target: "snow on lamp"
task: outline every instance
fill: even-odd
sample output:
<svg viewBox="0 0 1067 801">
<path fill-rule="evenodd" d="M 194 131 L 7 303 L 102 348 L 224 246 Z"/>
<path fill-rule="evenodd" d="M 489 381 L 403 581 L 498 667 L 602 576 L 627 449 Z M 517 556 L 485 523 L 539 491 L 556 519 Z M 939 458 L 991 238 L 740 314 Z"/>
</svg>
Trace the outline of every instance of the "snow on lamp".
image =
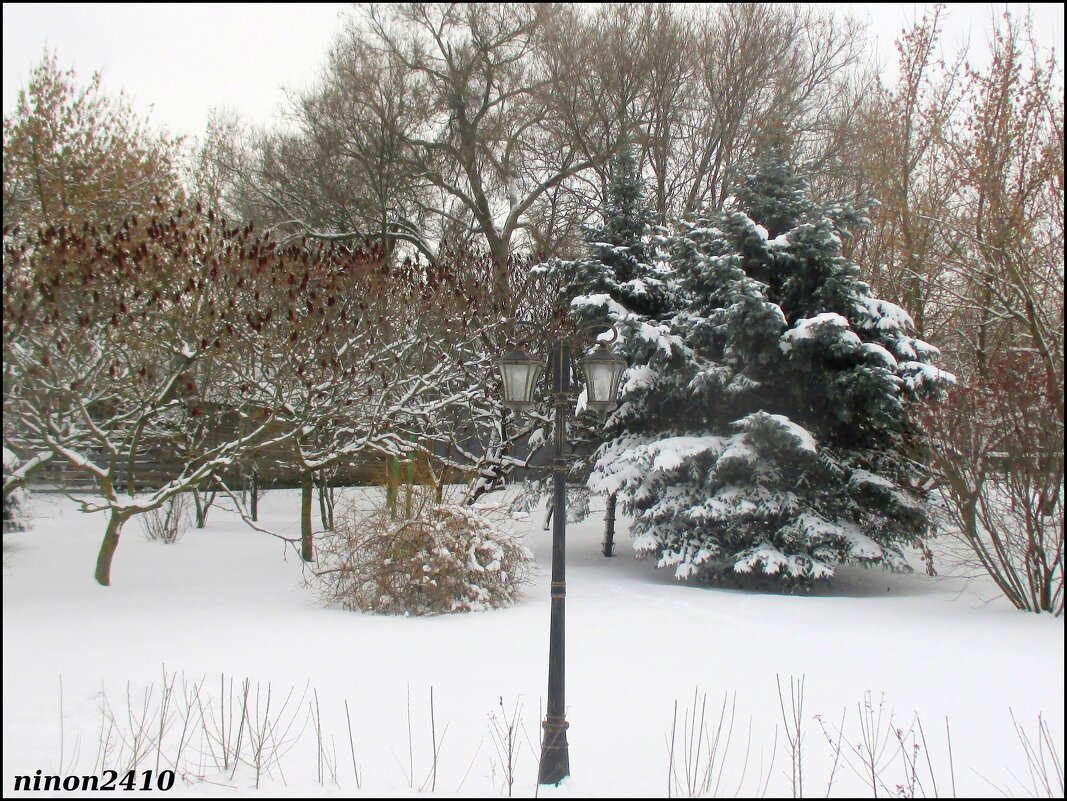
<svg viewBox="0 0 1067 801">
<path fill-rule="evenodd" d="M 622 377 L 627 365 L 626 360 L 610 352 L 604 343 L 600 343 L 594 351 L 582 360 L 582 367 L 586 378 L 587 398 L 586 405 L 595 411 L 604 412 L 614 409 L 617 403 L 617 396 Z"/>
<path fill-rule="evenodd" d="M 531 356 L 520 350 L 515 350 L 503 356 L 498 362 L 502 377 L 504 405 L 516 411 L 521 411 L 533 405 L 533 395 L 537 381 L 544 368 L 543 360 Z"/>
</svg>

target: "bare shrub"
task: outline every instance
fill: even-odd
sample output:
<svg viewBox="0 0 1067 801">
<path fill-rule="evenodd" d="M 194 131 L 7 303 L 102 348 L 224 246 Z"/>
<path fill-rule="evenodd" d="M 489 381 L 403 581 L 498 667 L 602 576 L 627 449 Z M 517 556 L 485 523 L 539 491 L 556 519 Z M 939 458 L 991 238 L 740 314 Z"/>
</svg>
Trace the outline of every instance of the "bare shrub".
<svg viewBox="0 0 1067 801">
<path fill-rule="evenodd" d="M 169 544 L 175 544 L 186 532 L 190 526 L 190 514 L 188 501 L 185 492 L 173 496 L 158 507 L 140 515 L 139 519 L 146 538 L 151 541 L 157 541 Z"/>
<path fill-rule="evenodd" d="M 776 674 L 776 682 L 782 717 L 785 730 L 785 737 L 791 762 L 791 781 L 792 797 L 799 798 L 804 796 L 803 785 L 803 728 L 804 676 L 798 677 L 790 676 L 790 692 L 791 704 L 788 714 L 785 706 L 780 678 Z"/>
<path fill-rule="evenodd" d="M 432 684 L 429 690 L 429 726 L 431 750 L 430 765 L 422 781 L 418 782 L 417 777 L 421 772 L 421 767 L 416 767 L 423 757 L 416 758 L 415 736 L 412 721 L 412 710 L 410 686 L 407 687 L 406 699 L 407 752 L 408 758 L 406 767 L 394 752 L 393 756 L 404 777 L 407 786 L 414 792 L 422 793 L 428 790 L 432 793 L 436 788 L 440 755 L 444 739 L 447 734 L 448 726 L 446 725 L 439 738 L 436 721 L 434 699 L 434 690 Z"/>
<path fill-rule="evenodd" d="M 326 603 L 339 605 L 347 609 L 385 613 L 421 615 L 484 610 L 510 605 L 519 596 L 520 588 L 528 580 L 533 556 L 519 540 L 496 527 L 483 510 L 435 501 L 433 488 L 416 486 L 410 515 L 397 516 L 385 503 L 363 510 L 353 504 L 336 522 L 335 530 L 323 537 L 319 554 L 319 565 L 311 580 Z"/>
<path fill-rule="evenodd" d="M 840 723 L 834 724 L 820 715 L 814 715 L 834 757 L 826 788 L 828 798 L 839 768 L 843 766 L 868 787 L 873 797 L 921 798 L 946 796 L 958 798 L 949 721 L 945 718 L 945 749 L 947 753 L 947 776 L 943 775 L 940 787 L 938 781 L 939 772 L 944 772 L 944 759 L 939 758 L 935 750 L 937 743 L 931 738 L 929 742 L 921 720 L 917 714 L 906 727 L 897 723 L 895 710 L 886 706 L 885 693 L 881 693 L 877 707 L 873 703 L 871 691 L 867 691 L 857 709 L 858 734 L 846 735 L 845 729 L 848 710 L 843 708 Z M 899 769 L 903 775 L 903 781 L 896 781 Z"/>
<path fill-rule="evenodd" d="M 27 493 L 23 487 L 17 487 L 3 496 L 3 534 L 26 531 L 28 526 L 25 514 L 25 501 Z"/>
<path fill-rule="evenodd" d="M 153 764 L 157 776 L 161 769 L 172 770 L 186 782 L 205 782 L 209 775 L 223 774 L 232 782 L 240 766 L 248 768 L 248 777 L 257 789 L 263 779 L 285 776 L 280 761 L 302 740 L 309 720 L 317 724 L 317 718 L 303 714 L 303 704 L 308 695 L 308 685 L 294 703 L 295 686 L 284 694 L 247 678 L 235 683 L 233 676 L 219 675 L 219 695 L 213 696 L 206 677 L 195 680 L 164 670 L 161 684 L 150 683 L 137 693 L 128 680 L 124 693 L 115 705 L 103 687 L 99 695 L 99 743 L 91 772 L 98 774 L 111 770 L 121 775 Z M 74 774 L 81 769 L 76 753 L 65 772 Z M 322 732 L 316 729 L 321 758 Z"/>
<path fill-rule="evenodd" d="M 529 750 L 536 756 L 536 752 L 530 740 L 523 718 L 523 706 L 521 699 L 517 699 L 511 712 L 507 711 L 501 696 L 498 705 L 500 711 L 499 718 L 495 712 L 489 714 L 489 722 L 490 734 L 495 752 L 495 761 L 491 758 L 494 777 L 499 765 L 502 781 L 502 790 L 506 789 L 507 797 L 512 797 L 516 780 L 518 762 L 521 750 L 520 732 L 523 736 Z"/>
<path fill-rule="evenodd" d="M 205 528 L 208 514 L 218 495 L 219 489 L 217 484 L 209 479 L 208 485 L 203 487 L 199 486 L 193 487 L 191 493 L 193 498 L 195 510 L 196 527 L 200 529 Z"/>
<path fill-rule="evenodd" d="M 1012 710 L 1011 715 L 1013 724 L 1025 754 L 1027 765 L 1027 772 L 1030 782 L 1029 786 L 1017 778 L 1022 793 L 1033 797 L 1064 798 L 1064 779 L 1063 762 L 1047 720 L 1043 715 L 1038 714 L 1037 734 L 1032 738 L 1018 721 Z M 1005 796 L 1013 793 L 1005 792 Z"/>
<path fill-rule="evenodd" d="M 955 533 L 967 545 L 970 556 L 966 566 L 985 571 L 1017 609 L 1062 615 L 1064 606 L 1064 473 L 1062 401 L 1058 404 L 1045 387 L 1042 364 L 1028 352 L 1017 352 L 994 359 L 984 380 L 977 377 L 967 389 L 956 390 L 927 417 L 934 444 L 933 468 Z"/>
<path fill-rule="evenodd" d="M 16 454 L 4 447 L 3 452 L 3 477 L 4 481 L 3 498 L 3 519 L 2 530 L 4 534 L 26 531 L 28 527 L 28 522 L 26 518 L 26 504 L 28 492 L 25 486 L 26 479 L 23 471 L 19 471 L 20 461 Z"/>
<path fill-rule="evenodd" d="M 675 699 L 670 733 L 665 737 L 668 754 L 668 797 L 719 797 L 724 794 L 741 795 L 753 754 L 752 722 L 749 718 L 743 754 L 736 757 L 727 767 L 736 716 L 736 694 L 724 693 L 717 717 L 713 706 L 709 712 L 706 693 L 701 694 L 695 687 L 692 704 L 684 709 L 679 732 L 678 703 Z M 759 763 L 754 772 L 754 787 L 749 789 L 749 797 L 765 797 L 771 777 L 778 744 L 777 726 L 765 772 L 762 748 L 759 753 Z M 738 776 L 736 786 L 730 790 L 724 784 L 724 780 L 732 784 L 732 775 Z"/>
</svg>

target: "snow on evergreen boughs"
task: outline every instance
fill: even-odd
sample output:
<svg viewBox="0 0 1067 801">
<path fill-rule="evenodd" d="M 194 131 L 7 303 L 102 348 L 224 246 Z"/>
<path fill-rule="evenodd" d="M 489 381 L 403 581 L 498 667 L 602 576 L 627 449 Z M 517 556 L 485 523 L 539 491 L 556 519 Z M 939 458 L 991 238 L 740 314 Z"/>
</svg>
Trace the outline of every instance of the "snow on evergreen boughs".
<svg viewBox="0 0 1067 801">
<path fill-rule="evenodd" d="M 841 243 L 866 215 L 845 203 L 820 211 L 785 160 L 773 153 L 760 160 L 727 209 L 682 222 L 658 243 L 669 253 L 671 281 L 666 293 L 679 307 L 669 320 L 659 320 L 656 340 L 673 343 L 669 353 L 653 349 L 633 360 L 624 383 L 624 402 L 613 418 L 618 434 L 599 449 L 590 488 L 618 494 L 634 517 L 635 549 L 684 578 L 714 570 L 757 571 L 788 580 L 806 581 L 831 577 L 836 564 L 853 561 L 906 569 L 900 546 L 926 534 L 928 521 L 905 448 L 913 431 L 907 405 L 955 380 L 929 363 L 938 350 L 912 337 L 913 321 L 902 308 L 873 297 L 857 266 L 842 256 Z M 622 302 L 607 309 L 623 321 L 630 312 Z"/>
<path fill-rule="evenodd" d="M 577 260 L 552 262 L 540 269 L 564 277 L 563 300 L 571 304 L 577 319 L 583 322 L 605 322 L 609 320 L 602 312 L 611 309 L 598 309 L 602 304 L 596 300 L 573 302 L 578 298 L 606 296 L 631 313 L 645 317 L 654 317 L 667 307 L 667 270 L 657 262 L 651 236 L 654 226 L 655 214 L 645 199 L 643 183 L 631 148 L 625 145 L 613 160 L 600 225 L 585 227 L 586 254 Z"/>
<path fill-rule="evenodd" d="M 621 405 L 604 420 L 584 412 L 584 394 L 580 396 L 575 421 L 569 428 L 568 444 L 578 456 L 571 469 L 571 479 L 584 483 L 592 464 L 591 457 L 596 447 L 619 431 L 633 411 L 627 398 L 639 387 L 649 388 L 657 383 L 663 363 L 676 359 L 686 346 L 659 318 L 672 306 L 669 269 L 660 262 L 653 236 L 655 215 L 644 195 L 644 188 L 631 147 L 623 146 L 611 164 L 601 224 L 585 227 L 585 255 L 573 261 L 556 260 L 534 269 L 564 279 L 560 300 L 575 326 L 614 325 L 619 337 L 610 347 L 632 365 L 623 376 Z M 568 515 L 580 519 L 589 502 L 585 494 L 579 494 L 579 502 Z M 578 385 L 584 379 L 574 376 Z"/>
</svg>

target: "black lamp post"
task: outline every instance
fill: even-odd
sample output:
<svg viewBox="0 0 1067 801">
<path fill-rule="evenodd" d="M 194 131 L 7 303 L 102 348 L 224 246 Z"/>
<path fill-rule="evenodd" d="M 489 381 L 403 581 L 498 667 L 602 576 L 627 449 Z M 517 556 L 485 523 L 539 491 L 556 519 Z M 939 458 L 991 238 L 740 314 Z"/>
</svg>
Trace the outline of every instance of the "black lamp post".
<svg viewBox="0 0 1067 801">
<path fill-rule="evenodd" d="M 565 714 L 565 593 L 566 483 L 565 435 L 566 415 L 571 386 L 571 344 L 559 338 L 551 344 L 550 361 L 552 403 L 555 408 L 555 456 L 553 461 L 554 487 L 550 638 L 548 699 L 538 780 L 540 784 L 557 784 L 570 774 Z M 626 361 L 608 350 L 607 343 L 601 342 L 596 349 L 581 361 L 586 378 L 587 406 L 599 412 L 614 408 Z M 531 408 L 537 380 L 544 367 L 544 361 L 516 349 L 498 361 L 501 370 L 505 405 L 517 411 Z M 613 330 L 612 342 L 618 333 Z"/>
</svg>

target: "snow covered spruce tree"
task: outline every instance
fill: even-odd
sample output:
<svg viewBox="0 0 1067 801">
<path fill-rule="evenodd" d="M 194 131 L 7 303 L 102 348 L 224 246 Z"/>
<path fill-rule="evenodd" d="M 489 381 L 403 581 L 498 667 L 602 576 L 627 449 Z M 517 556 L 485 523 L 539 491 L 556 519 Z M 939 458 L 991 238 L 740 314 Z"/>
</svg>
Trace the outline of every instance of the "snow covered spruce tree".
<svg viewBox="0 0 1067 801">
<path fill-rule="evenodd" d="M 664 270 L 656 264 L 652 238 L 655 214 L 645 198 L 644 188 L 631 147 L 625 144 L 612 161 L 600 225 L 587 226 L 584 230 L 587 254 L 577 260 L 557 262 L 548 271 L 565 279 L 560 299 L 569 305 L 572 319 L 583 324 L 603 323 L 607 325 L 627 315 L 644 318 L 654 318 L 667 310 L 668 298 Z"/>
<path fill-rule="evenodd" d="M 857 266 L 842 256 L 841 239 L 867 219 L 848 205 L 819 208 L 780 152 L 773 149 L 760 158 L 724 210 L 699 215 L 665 238 L 681 309 L 670 321 L 670 336 L 651 337 L 648 361 L 630 368 L 621 405 L 611 422 L 623 432 L 600 448 L 590 487 L 619 494 L 635 518 L 632 529 L 638 554 L 658 556 L 660 566 L 674 566 L 677 578 L 723 571 L 760 572 L 788 581 L 802 582 L 832 577 L 835 565 L 855 561 L 906 570 L 900 546 L 925 535 L 929 526 L 913 462 L 907 457 L 915 432 L 908 404 L 954 380 L 930 364 L 937 349 L 912 337 L 912 321 L 903 309 L 873 297 Z"/>
<path fill-rule="evenodd" d="M 658 328 L 645 329 L 669 309 L 670 301 L 665 268 L 657 264 L 653 241 L 655 214 L 648 202 L 631 146 L 624 144 L 611 163 L 601 223 L 584 227 L 585 254 L 577 260 L 552 262 L 540 269 L 561 282 L 559 305 L 574 326 L 615 325 L 621 334 L 614 348 L 632 364 L 647 361 L 649 341 L 655 342 Z M 569 441 L 579 455 L 572 466 L 571 477 L 584 484 L 595 461 L 593 455 L 596 448 L 614 436 L 612 426 L 590 413 L 582 414 L 583 406 L 580 399 L 577 419 L 569 434 Z M 614 518 L 615 493 L 609 493 L 607 530 L 604 553 L 610 553 L 611 524 Z M 588 509 L 587 502 L 569 505 L 579 517 Z"/>
</svg>

